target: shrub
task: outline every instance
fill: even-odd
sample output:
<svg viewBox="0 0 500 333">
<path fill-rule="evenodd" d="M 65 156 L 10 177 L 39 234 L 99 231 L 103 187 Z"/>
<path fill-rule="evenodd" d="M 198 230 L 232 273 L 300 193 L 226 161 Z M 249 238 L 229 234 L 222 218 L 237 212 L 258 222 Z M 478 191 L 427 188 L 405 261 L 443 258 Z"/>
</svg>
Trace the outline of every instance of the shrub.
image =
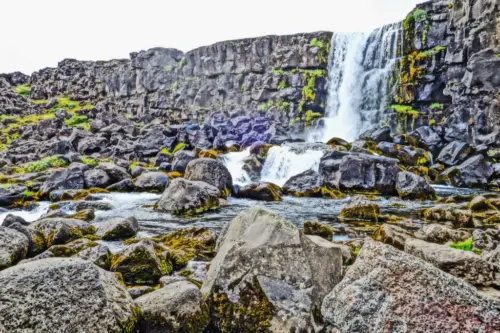
<svg viewBox="0 0 500 333">
<path fill-rule="evenodd" d="M 46 170 L 50 168 L 65 167 L 68 165 L 67 161 L 58 156 L 51 156 L 43 159 L 39 161 L 35 162 L 28 163 L 24 168 L 24 171 L 28 173 L 37 172 L 41 172 Z"/>
</svg>

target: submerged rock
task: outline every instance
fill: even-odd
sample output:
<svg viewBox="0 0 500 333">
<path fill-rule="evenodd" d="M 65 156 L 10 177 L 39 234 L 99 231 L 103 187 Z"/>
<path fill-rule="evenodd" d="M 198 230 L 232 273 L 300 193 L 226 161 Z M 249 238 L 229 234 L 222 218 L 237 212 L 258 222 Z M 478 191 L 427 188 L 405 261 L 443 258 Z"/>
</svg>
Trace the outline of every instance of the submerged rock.
<svg viewBox="0 0 500 333">
<path fill-rule="evenodd" d="M 341 279 L 342 261 L 341 248 L 317 236 L 308 236 L 300 233 L 293 224 L 283 219 L 277 214 L 258 207 L 253 207 L 239 214 L 220 237 L 217 255 L 211 264 L 201 291 L 207 295 L 212 325 L 223 332 L 255 332 L 271 330 L 282 332 L 290 332 L 293 328 L 297 331 L 309 331 L 322 326 L 319 319 L 316 315 L 323 297 Z"/>
<path fill-rule="evenodd" d="M 226 198 L 228 197 L 233 187 L 232 177 L 228 170 L 223 163 L 217 160 L 208 158 L 201 158 L 190 161 L 185 170 L 185 179 L 195 181 L 202 181 L 218 188 L 221 192 L 221 197 Z"/>
<path fill-rule="evenodd" d="M 233 196 L 240 198 L 246 198 L 255 200 L 266 201 L 282 201 L 282 189 L 277 185 L 272 183 L 266 182 L 257 183 L 248 185 L 241 187 L 235 185 L 233 189 Z"/>
<path fill-rule="evenodd" d="M 180 178 L 175 178 L 170 184 L 163 194 L 157 205 L 157 210 L 169 212 L 176 215 L 182 215 L 197 214 L 216 209 L 219 207 L 219 198 L 220 192 L 218 188 L 201 181 L 191 181 Z"/>
<path fill-rule="evenodd" d="M 13 333 L 50 332 L 56 331 L 63 332 L 111 332 L 115 333 L 122 332 L 132 333 L 138 318 L 138 311 L 131 298 L 125 289 L 118 281 L 114 274 L 103 270 L 89 262 L 78 259 L 51 258 L 18 265 L 0 272 L 0 294 L 9 301 L 0 303 L 0 330 Z"/>
<path fill-rule="evenodd" d="M 429 263 L 384 244 L 367 239 L 356 261 L 347 272 L 343 280 L 324 299 L 321 311 L 325 321 L 341 332 L 356 332 L 371 333 L 387 331 L 398 332 L 493 332 L 500 327 L 500 301 L 479 294 L 475 288 L 462 280 L 440 270 Z"/>
<path fill-rule="evenodd" d="M 344 205 L 341 212 L 339 217 L 342 219 L 365 220 L 377 222 L 380 214 L 380 210 L 379 206 L 375 203 L 370 201 L 364 196 L 355 196 L 351 198 L 350 202 Z"/>
<path fill-rule="evenodd" d="M 8 228 L 0 226 L 0 270 L 4 269 L 13 265 L 19 261 L 24 259 L 28 251 L 28 247 L 29 243 L 28 238 L 23 234 L 13 229 Z"/>
<path fill-rule="evenodd" d="M 209 320 L 207 307 L 203 301 L 201 292 L 195 285 L 187 281 L 179 281 L 168 284 L 159 289 L 146 294 L 136 299 L 135 302 L 141 309 L 141 314 L 139 322 L 139 332 L 202 332 L 208 325 Z"/>
</svg>

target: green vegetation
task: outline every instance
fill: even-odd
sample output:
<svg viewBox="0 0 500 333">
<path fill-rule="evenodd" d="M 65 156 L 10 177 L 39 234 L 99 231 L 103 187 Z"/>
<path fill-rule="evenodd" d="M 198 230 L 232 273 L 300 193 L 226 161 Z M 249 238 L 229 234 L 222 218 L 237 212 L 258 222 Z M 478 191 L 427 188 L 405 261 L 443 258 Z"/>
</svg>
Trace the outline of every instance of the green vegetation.
<svg viewBox="0 0 500 333">
<path fill-rule="evenodd" d="M 424 50 L 423 55 L 426 57 L 433 56 L 437 54 L 442 51 L 446 50 L 447 49 L 446 46 L 437 46 L 433 48 L 425 51 Z"/>
<path fill-rule="evenodd" d="M 241 91 L 244 92 L 248 90 L 248 88 L 246 84 L 244 82 L 241 86 Z"/>
<path fill-rule="evenodd" d="M 169 89 L 170 91 L 174 91 L 176 90 L 178 86 L 178 82 L 176 81 L 170 85 Z"/>
<path fill-rule="evenodd" d="M 184 144 L 186 143 L 180 142 L 174 148 L 172 152 L 171 152 L 165 147 L 160 150 L 160 154 L 161 153 L 165 155 L 172 155 L 179 151 L 183 149 L 188 145 Z M 129 167 L 132 168 L 132 165 Z"/>
<path fill-rule="evenodd" d="M 289 109 L 290 105 L 290 103 L 285 101 L 279 101 L 277 105 L 278 110 L 283 111 L 285 111 Z"/>
<path fill-rule="evenodd" d="M 43 159 L 39 161 L 29 163 L 24 166 L 24 173 L 26 173 L 41 172 L 51 168 L 55 168 L 64 167 L 68 166 L 68 165 L 67 161 L 63 159 L 59 156 L 55 155 L 56 156 L 50 156 Z M 19 172 L 17 173 L 22 173 L 21 170 L 16 170 Z"/>
<path fill-rule="evenodd" d="M 90 124 L 89 120 L 87 116 L 77 115 L 73 115 L 72 117 L 66 120 L 65 119 L 65 124 L 70 127 L 75 127 L 79 126 L 88 131 L 89 129 L 90 131 Z"/>
<path fill-rule="evenodd" d="M 442 109 L 443 107 L 443 105 L 439 103 L 432 103 L 430 106 L 430 108 L 434 110 L 435 109 Z"/>
<path fill-rule="evenodd" d="M 260 111 L 267 111 L 274 105 L 274 101 L 272 100 L 268 100 L 267 102 L 259 104 L 257 107 L 257 110 Z"/>
<path fill-rule="evenodd" d="M 19 94 L 26 98 L 29 98 L 31 90 L 31 88 L 29 84 L 25 84 L 18 86 L 14 88 L 14 91 Z"/>
<path fill-rule="evenodd" d="M 187 61 L 185 57 L 183 57 L 178 63 L 178 68 L 181 69 L 186 65 Z"/>
<path fill-rule="evenodd" d="M 427 15 L 426 11 L 425 11 L 421 9 L 416 9 L 413 13 L 413 17 L 415 21 L 415 22 L 419 22 L 419 23 L 423 22 L 427 20 Z"/>
<path fill-rule="evenodd" d="M 323 42 L 317 39 L 318 38 L 313 38 L 310 42 L 310 46 L 314 47 L 318 47 L 320 48 L 324 47 L 324 46 Z"/>
<path fill-rule="evenodd" d="M 172 70 L 172 66 L 170 65 L 165 65 L 163 68 L 164 71 L 169 72 Z"/>
<path fill-rule="evenodd" d="M 479 254 L 482 252 L 478 249 L 473 247 L 473 242 L 472 238 L 471 238 L 464 241 L 450 244 L 450 247 L 456 249 L 465 251 L 469 251 L 473 252 L 477 254 Z"/>
<path fill-rule="evenodd" d="M 92 158 L 88 157 L 82 157 L 81 160 L 82 163 L 90 166 L 93 167 L 97 166 L 99 163 L 98 161 Z"/>
<path fill-rule="evenodd" d="M 322 41 L 316 38 L 313 38 L 310 42 L 309 46 L 313 47 L 317 47 L 319 50 L 317 54 L 318 54 L 318 58 L 320 61 L 320 63 L 327 63 L 327 58 L 329 51 L 329 45 L 331 45 L 327 42 Z M 326 43 L 326 47 L 325 49 L 325 45 Z"/>
<path fill-rule="evenodd" d="M 305 118 L 306 122 L 309 122 L 314 119 L 321 118 L 323 115 L 321 113 L 310 111 L 312 110 L 308 110 L 305 115 Z"/>
<path fill-rule="evenodd" d="M 408 126 L 408 117 L 411 117 L 412 121 L 412 123 L 411 127 L 414 128 L 414 124 L 419 115 L 419 112 L 411 107 L 413 106 L 394 104 L 396 105 L 391 105 L 390 108 L 396 112 L 397 120 L 397 128 L 398 132 L 405 132 Z"/>
<path fill-rule="evenodd" d="M 434 119 L 430 119 L 429 122 L 429 126 L 434 126 L 436 124 L 436 120 Z"/>
<path fill-rule="evenodd" d="M 286 81 L 287 80 L 281 80 L 278 85 L 278 89 L 280 90 L 285 89 L 289 87 Z"/>
</svg>

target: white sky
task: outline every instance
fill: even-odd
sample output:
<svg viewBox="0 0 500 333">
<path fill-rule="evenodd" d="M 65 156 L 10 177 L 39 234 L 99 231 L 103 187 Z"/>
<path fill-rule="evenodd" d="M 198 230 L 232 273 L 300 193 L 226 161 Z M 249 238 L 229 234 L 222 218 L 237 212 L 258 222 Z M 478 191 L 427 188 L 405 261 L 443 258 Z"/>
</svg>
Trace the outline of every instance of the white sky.
<svg viewBox="0 0 500 333">
<path fill-rule="evenodd" d="M 107 60 L 115 58 L 128 58 L 130 52 L 156 47 L 171 47 L 185 51 L 219 41 L 274 34 L 288 34 L 323 30 L 330 31 L 368 31 L 384 24 L 402 20 L 419 0 L 200 0 L 0 0 L 0 73 L 21 71 L 27 74 L 45 67 L 55 67 L 59 61 L 65 58 L 75 58 L 81 60 Z"/>
</svg>

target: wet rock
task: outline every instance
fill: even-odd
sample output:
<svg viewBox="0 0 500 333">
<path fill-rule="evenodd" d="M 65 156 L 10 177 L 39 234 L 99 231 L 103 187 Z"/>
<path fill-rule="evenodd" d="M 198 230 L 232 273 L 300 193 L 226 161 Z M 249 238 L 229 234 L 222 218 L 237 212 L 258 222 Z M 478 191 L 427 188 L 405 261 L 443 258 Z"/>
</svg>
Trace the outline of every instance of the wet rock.
<svg viewBox="0 0 500 333">
<path fill-rule="evenodd" d="M 125 179 L 123 180 L 118 182 L 107 187 L 106 189 L 111 192 L 131 192 L 135 190 L 135 186 L 132 180 L 130 179 Z"/>
<path fill-rule="evenodd" d="M 472 148 L 466 143 L 457 141 L 453 141 L 443 148 L 438 156 L 437 161 L 447 166 L 454 166 L 463 162 L 472 152 Z"/>
<path fill-rule="evenodd" d="M 89 222 L 95 219 L 95 213 L 93 209 L 85 209 L 87 210 L 82 210 L 74 214 L 72 214 L 64 216 L 66 218 L 71 219 L 75 219 L 82 220 L 88 222 Z"/>
<path fill-rule="evenodd" d="M 88 191 L 84 190 L 55 190 L 51 192 L 50 191 L 49 199 L 53 202 L 57 202 L 71 200 L 79 200 L 85 198 L 89 193 Z"/>
<path fill-rule="evenodd" d="M 118 218 L 107 221 L 102 224 L 97 230 L 96 235 L 100 237 L 105 240 L 111 240 L 124 239 L 132 237 L 138 232 L 139 228 L 138 222 L 135 217 L 131 217 L 123 218 Z"/>
<path fill-rule="evenodd" d="M 233 188 L 233 196 L 239 198 L 245 198 L 262 201 L 282 201 L 282 190 L 279 186 L 272 183 L 264 182 L 259 183 L 252 184 L 240 187 L 236 184 Z"/>
<path fill-rule="evenodd" d="M 380 214 L 380 210 L 378 205 L 370 201 L 364 196 L 353 196 L 348 203 L 343 206 L 339 217 L 342 219 L 363 220 L 373 221 L 377 222 Z"/>
<path fill-rule="evenodd" d="M 478 212 L 490 210 L 497 210 L 497 209 L 488 199 L 481 195 L 478 195 L 471 200 L 468 205 L 468 209 L 469 209 L 474 212 Z"/>
<path fill-rule="evenodd" d="M 305 222 L 303 228 L 303 232 L 305 235 L 309 235 L 318 236 L 325 239 L 329 241 L 332 241 L 333 235 L 333 229 L 325 225 L 318 222 Z"/>
<path fill-rule="evenodd" d="M 466 226 L 470 226 L 472 222 L 472 213 L 470 210 L 466 210 L 460 209 L 460 206 L 454 205 L 437 205 L 437 206 L 423 210 L 423 217 L 429 221 L 440 222 L 451 222 L 455 228 L 461 228 Z"/>
<path fill-rule="evenodd" d="M 313 170 L 309 170 L 302 173 L 292 177 L 283 185 L 283 192 L 288 195 L 299 197 L 311 197 L 322 196 L 323 177 Z"/>
<path fill-rule="evenodd" d="M 114 207 L 111 203 L 107 202 L 97 201 L 79 201 L 75 203 L 75 210 L 78 212 L 89 209 L 92 209 L 96 211 L 108 211 L 114 209 Z"/>
<path fill-rule="evenodd" d="M 139 176 L 135 182 L 135 186 L 137 190 L 143 191 L 154 192 L 163 192 L 169 183 L 169 176 L 162 172 L 144 172 Z"/>
<path fill-rule="evenodd" d="M 114 256 L 110 268 L 112 272 L 118 272 L 122 274 L 124 280 L 127 284 L 146 285 L 152 285 L 157 284 L 161 276 L 170 274 L 172 270 L 172 265 L 168 259 L 169 254 L 167 249 L 149 240 L 143 240 L 132 245 L 123 251 Z"/>
<path fill-rule="evenodd" d="M 293 327 L 298 331 L 308 331 L 322 326 L 313 314 L 320 305 L 322 298 L 341 278 L 342 257 L 341 248 L 317 236 L 308 236 L 300 233 L 294 225 L 277 214 L 258 207 L 252 207 L 238 215 L 221 235 L 217 255 L 212 262 L 201 290 L 207 297 L 212 325 L 223 332 L 231 332 L 235 330 L 250 332 L 264 331 L 272 327 L 279 332 L 290 332 Z"/>
<path fill-rule="evenodd" d="M 56 330 L 63 332 L 133 332 L 138 314 L 132 299 L 113 273 L 107 272 L 90 263 L 79 259 L 59 258 L 51 258 L 26 263 L 0 272 L 0 294 L 9 299 L 9 302 L 1 302 L 0 307 L 0 326 L 7 332 L 48 332 Z"/>
<path fill-rule="evenodd" d="M 223 163 L 217 160 L 208 158 L 199 158 L 201 159 L 196 159 L 189 162 L 186 168 L 184 177 L 188 180 L 197 181 L 202 181 L 218 188 L 221 192 L 221 197 L 226 198 L 228 197 L 233 186 L 232 176 Z"/>
<path fill-rule="evenodd" d="M 411 239 L 406 241 L 405 248 L 405 252 L 420 258 L 432 264 L 440 269 L 464 280 L 474 285 L 500 285 L 500 266 L 489 263 L 484 260 L 478 255 L 470 251 L 465 251 L 452 248 L 446 245 L 431 243 L 416 239 Z"/>
<path fill-rule="evenodd" d="M 8 207 L 16 203 L 16 202 L 24 199 L 23 192 L 28 189 L 24 186 L 20 185 L 12 185 L 6 188 L 0 188 L 0 206 Z"/>
<path fill-rule="evenodd" d="M 26 226 L 30 225 L 30 222 L 28 222 L 23 218 L 20 216 L 15 215 L 11 214 L 7 214 L 4 219 L 2 225 L 4 227 L 9 227 L 13 224 L 15 223 L 19 223 L 21 225 Z"/>
<path fill-rule="evenodd" d="M 393 332 L 455 332 L 459 326 L 461 331 L 470 331 L 481 330 L 485 332 L 500 326 L 500 301 L 480 295 L 474 287 L 460 279 L 444 272 L 420 259 L 378 242 L 367 240 L 361 250 L 357 259 L 347 272 L 343 279 L 323 301 L 321 312 L 326 322 L 337 328 L 341 332 L 357 332 L 372 333 L 386 331 L 389 324 Z"/>
<path fill-rule="evenodd" d="M 42 232 L 47 242 L 47 247 L 59 244 L 63 244 L 82 237 L 86 235 L 90 235 L 95 233 L 95 227 L 81 220 L 61 218 L 48 218 L 33 222 L 31 227 Z"/>
<path fill-rule="evenodd" d="M 158 332 L 162 331 L 179 332 L 202 332 L 208 325 L 209 320 L 207 307 L 203 301 L 201 292 L 196 286 L 189 282 L 185 281 L 179 281 L 167 285 L 159 289 L 140 297 L 135 300 L 136 304 L 141 308 L 141 316 L 139 322 L 139 331 L 144 332 Z"/>
<path fill-rule="evenodd" d="M 398 226 L 388 224 L 384 224 L 377 228 L 372 237 L 374 240 L 382 242 L 393 246 L 400 250 L 404 250 L 405 242 L 413 237 L 412 233 Z"/>
<path fill-rule="evenodd" d="M 391 142 L 392 140 L 390 127 L 389 128 L 388 126 L 377 129 L 371 133 L 369 139 L 375 142 Z"/>
<path fill-rule="evenodd" d="M 189 151 L 182 150 L 177 152 L 174 155 L 174 159 L 172 163 L 172 170 L 177 172 L 184 173 L 188 164 L 193 160 L 197 158 L 196 153 Z"/>
<path fill-rule="evenodd" d="M 28 244 L 29 246 L 28 238 L 23 234 L 13 229 L 8 228 L 0 226 L 0 270 L 4 269 L 13 265 L 19 261 L 25 258 L 28 251 Z"/>
<path fill-rule="evenodd" d="M 413 199 L 427 200 L 436 199 L 437 197 L 435 190 L 431 187 L 427 180 L 422 177 L 410 172 L 399 172 L 396 183 L 396 188 L 398 195 L 402 198 L 409 199 Z"/>
<path fill-rule="evenodd" d="M 85 186 L 87 188 L 105 188 L 110 185 L 111 185 L 111 180 L 107 173 L 103 170 L 95 169 L 91 170 L 89 170 L 84 172 Z"/>
<path fill-rule="evenodd" d="M 95 169 L 104 171 L 109 176 L 110 180 L 110 184 L 114 184 L 123 180 L 132 178 L 131 177 L 131 175 L 129 175 L 126 169 L 112 163 L 100 163 Z"/>
<path fill-rule="evenodd" d="M 176 215 L 183 215 L 203 213 L 210 210 L 217 209 L 219 206 L 219 199 L 220 192 L 218 188 L 201 181 L 191 181 L 180 178 L 175 178 L 170 184 L 163 194 L 157 205 L 157 210 L 169 212 Z"/>
<path fill-rule="evenodd" d="M 425 225 L 422 230 L 422 231 L 415 233 L 415 237 L 426 241 L 434 243 L 443 244 L 450 242 L 459 242 L 464 241 L 470 238 L 470 233 L 464 230 L 457 230 L 438 224 L 432 224 L 430 225 Z"/>
</svg>

